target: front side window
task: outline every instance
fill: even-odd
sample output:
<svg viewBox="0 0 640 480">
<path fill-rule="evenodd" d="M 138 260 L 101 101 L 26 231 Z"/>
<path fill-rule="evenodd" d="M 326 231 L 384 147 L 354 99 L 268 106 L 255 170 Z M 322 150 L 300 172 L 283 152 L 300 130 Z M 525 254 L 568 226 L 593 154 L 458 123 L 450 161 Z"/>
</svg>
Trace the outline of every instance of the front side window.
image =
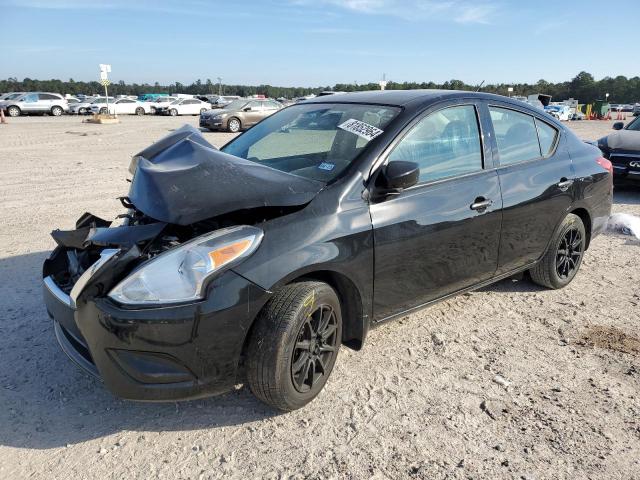
<svg viewBox="0 0 640 480">
<path fill-rule="evenodd" d="M 21 99 L 25 102 L 29 103 L 33 103 L 38 101 L 38 95 L 36 94 L 29 94 L 27 95 L 26 95 Z"/>
<path fill-rule="evenodd" d="M 490 114 L 493 125 L 497 143 L 501 166 L 524 162 L 538 158 L 542 156 L 536 127 L 533 116 L 508 109 L 496 107 L 489 107 Z"/>
<path fill-rule="evenodd" d="M 382 133 L 391 120 L 399 113 L 400 108 L 361 104 L 308 104 L 294 106 L 278 111 L 223 147 L 222 151 L 263 165 L 318 181 L 327 182 L 332 180 L 348 167 L 376 136 Z"/>
<path fill-rule="evenodd" d="M 445 108 L 430 114 L 418 122 L 399 143 L 390 154 L 389 161 L 409 161 L 417 163 L 420 168 L 420 182 L 423 183 L 479 171 L 483 169 L 482 153 L 478 120 L 475 107 L 470 105 Z"/>
</svg>

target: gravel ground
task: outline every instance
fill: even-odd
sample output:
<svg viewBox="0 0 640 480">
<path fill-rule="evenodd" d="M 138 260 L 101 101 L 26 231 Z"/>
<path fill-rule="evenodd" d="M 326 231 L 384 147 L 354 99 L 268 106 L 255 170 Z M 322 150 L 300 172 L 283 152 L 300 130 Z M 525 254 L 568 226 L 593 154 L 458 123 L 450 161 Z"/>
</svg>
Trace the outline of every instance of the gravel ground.
<svg viewBox="0 0 640 480">
<path fill-rule="evenodd" d="M 116 197 L 127 192 L 126 171 L 131 155 L 181 124 L 198 122 L 196 117 L 169 118 L 123 117 L 121 125 L 83 125 L 77 117 L 35 117 L 12 119 L 0 128 L 0 313 L 0 479 L 42 478 L 165 479 L 228 478 L 464 478 L 569 479 L 640 478 L 640 242 L 623 235 L 605 234 L 595 239 L 573 284 L 560 291 L 546 291 L 525 280 L 508 280 L 439 304 L 373 330 L 362 353 L 343 349 L 327 389 L 308 408 L 282 415 L 257 402 L 244 387 L 217 398 L 169 404 L 141 404 L 115 399 L 102 385 L 73 366 L 58 347 L 40 296 L 40 267 L 53 242 L 48 233 L 56 227 L 70 227 L 84 210 L 111 219 L 121 208 Z M 614 211 L 640 215 L 640 189 L 616 192 Z M 612 122 L 575 122 L 571 124 L 582 138 L 595 139 L 609 132 Z M 204 134 L 216 146 L 228 141 L 230 134 Z"/>
</svg>

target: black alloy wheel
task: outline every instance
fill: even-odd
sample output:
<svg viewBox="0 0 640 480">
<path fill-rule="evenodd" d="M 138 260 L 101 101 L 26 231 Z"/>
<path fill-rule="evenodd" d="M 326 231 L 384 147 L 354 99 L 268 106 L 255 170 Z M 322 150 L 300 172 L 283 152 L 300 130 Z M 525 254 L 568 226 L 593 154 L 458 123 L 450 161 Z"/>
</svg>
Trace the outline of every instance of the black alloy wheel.
<svg viewBox="0 0 640 480">
<path fill-rule="evenodd" d="M 297 391 L 304 393 L 311 391 L 328 372 L 327 365 L 332 365 L 338 346 L 337 338 L 338 322 L 333 308 L 329 305 L 320 305 L 308 317 L 300 329 L 295 345 L 290 367 L 293 383 Z"/>
<path fill-rule="evenodd" d="M 561 240 L 556 253 L 556 271 L 559 278 L 566 279 L 574 275 L 580 263 L 584 248 L 584 244 L 582 235 L 578 228 L 572 228 L 567 230 Z"/>
<path fill-rule="evenodd" d="M 259 314 L 251 330 L 245 350 L 247 383 L 254 395 L 264 402 L 282 411 L 291 411 L 302 407 L 310 402 L 322 391 L 334 367 L 342 340 L 342 317 L 340 300 L 332 287 L 325 283 L 311 280 L 292 283 L 278 289 Z"/>
<path fill-rule="evenodd" d="M 565 218 L 554 234 L 547 251 L 540 261 L 529 271 L 532 280 L 539 285 L 554 289 L 562 288 L 571 282 L 580 268 L 587 245 L 587 231 L 581 218 L 575 214 L 569 213 Z"/>
</svg>

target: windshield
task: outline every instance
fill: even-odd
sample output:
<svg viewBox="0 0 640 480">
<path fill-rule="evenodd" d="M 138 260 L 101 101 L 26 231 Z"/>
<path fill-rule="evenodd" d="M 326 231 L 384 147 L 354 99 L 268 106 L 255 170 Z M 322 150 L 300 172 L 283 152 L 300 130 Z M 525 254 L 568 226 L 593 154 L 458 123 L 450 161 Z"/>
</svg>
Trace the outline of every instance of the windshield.
<svg viewBox="0 0 640 480">
<path fill-rule="evenodd" d="M 640 131 L 640 116 L 638 117 L 636 117 L 632 122 L 627 125 L 626 130 L 639 131 Z"/>
<path fill-rule="evenodd" d="M 228 104 L 224 106 L 225 109 L 230 110 L 239 110 L 243 108 L 248 102 L 249 101 L 245 100 L 237 99 L 239 100 L 235 100 Z"/>
<path fill-rule="evenodd" d="M 20 96 L 24 94 L 22 93 L 15 93 L 8 95 L 6 98 L 6 100 L 11 100 L 15 99 Z"/>
<path fill-rule="evenodd" d="M 381 133 L 389 123 L 399 112 L 400 108 L 358 104 L 310 104 L 293 106 L 280 111 L 267 118 L 222 148 L 223 152 L 289 173 L 324 182 L 328 182 L 337 177 L 365 148 L 371 140 Z"/>
<path fill-rule="evenodd" d="M 160 103 L 171 102 L 175 101 L 175 98 L 169 97 L 161 97 L 156 100 L 156 103 Z"/>
</svg>

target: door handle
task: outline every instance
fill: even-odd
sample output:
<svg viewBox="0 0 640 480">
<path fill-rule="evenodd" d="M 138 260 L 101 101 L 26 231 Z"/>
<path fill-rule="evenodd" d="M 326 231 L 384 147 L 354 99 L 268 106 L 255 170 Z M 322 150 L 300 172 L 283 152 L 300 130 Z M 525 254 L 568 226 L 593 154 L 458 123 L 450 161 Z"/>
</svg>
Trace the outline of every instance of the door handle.
<svg viewBox="0 0 640 480">
<path fill-rule="evenodd" d="M 559 183 L 557 185 L 561 191 L 566 191 L 574 182 L 574 180 L 566 179 L 568 178 L 563 177 Z"/>
<path fill-rule="evenodd" d="M 479 197 L 474 200 L 474 201 L 475 202 L 470 205 L 470 209 L 480 212 L 482 212 L 492 205 L 492 200 L 488 199 L 483 198 L 485 197 Z"/>
</svg>

